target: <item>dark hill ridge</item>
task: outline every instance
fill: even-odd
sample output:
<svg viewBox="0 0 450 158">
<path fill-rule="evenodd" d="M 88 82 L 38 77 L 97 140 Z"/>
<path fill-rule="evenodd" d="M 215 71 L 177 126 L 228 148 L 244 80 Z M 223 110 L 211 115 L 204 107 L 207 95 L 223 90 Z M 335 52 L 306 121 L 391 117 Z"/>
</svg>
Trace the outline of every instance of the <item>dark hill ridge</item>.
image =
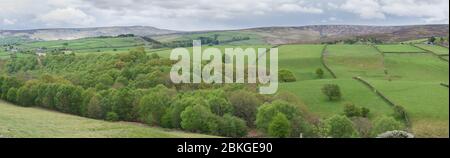
<svg viewBox="0 0 450 158">
<path fill-rule="evenodd" d="M 448 36 L 449 32 L 449 25 L 446 24 L 442 25 L 422 25 L 400 26 L 371 26 L 349 25 L 318 25 L 298 27 L 272 27 L 248 29 L 244 30 L 250 32 L 254 32 L 262 36 L 267 42 L 272 44 L 295 43 L 313 43 L 345 39 L 353 38 L 357 36 L 368 36 L 375 37 L 384 41 L 400 41 L 412 39 L 423 38 L 434 36 Z"/>
</svg>

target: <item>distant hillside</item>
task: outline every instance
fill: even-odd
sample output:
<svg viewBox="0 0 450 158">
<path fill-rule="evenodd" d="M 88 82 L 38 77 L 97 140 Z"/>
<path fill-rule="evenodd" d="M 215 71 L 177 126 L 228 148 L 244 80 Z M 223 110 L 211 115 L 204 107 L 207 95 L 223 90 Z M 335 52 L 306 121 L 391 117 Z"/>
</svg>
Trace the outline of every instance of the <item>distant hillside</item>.
<svg viewBox="0 0 450 158">
<path fill-rule="evenodd" d="M 129 27 L 109 27 L 87 28 L 69 28 L 47 29 L 25 30 L 0 30 L 0 38 L 11 37 L 19 37 L 37 40 L 68 40 L 84 38 L 88 37 L 107 36 L 116 36 L 122 34 L 133 34 L 141 36 L 158 35 L 166 34 L 177 33 L 177 31 L 168 30 L 155 28 L 156 27 L 142 26 L 131 26 Z"/>
<path fill-rule="evenodd" d="M 331 41 L 355 38 L 356 37 L 375 37 L 386 42 L 395 42 L 428 37 L 433 36 L 448 36 L 449 32 L 449 25 L 427 25 L 405 26 L 368 26 L 346 25 L 318 25 L 316 26 L 292 27 L 276 27 L 258 28 L 241 30 L 247 32 L 251 32 L 261 36 L 267 43 L 274 44 L 297 43 L 314 43 Z"/>
<path fill-rule="evenodd" d="M 150 36 L 158 40 L 165 42 L 196 39 L 203 36 L 212 37 L 216 35 L 220 35 L 219 39 L 226 41 L 230 41 L 236 37 L 246 37 L 250 40 L 234 42 L 234 44 L 274 44 L 303 43 L 318 43 L 349 39 L 353 39 L 356 37 L 374 37 L 385 42 L 397 42 L 425 38 L 432 36 L 448 36 L 449 32 L 449 24 L 441 25 L 422 25 L 400 26 L 373 26 L 351 25 L 318 25 L 294 27 L 270 27 L 235 30 L 202 31 L 192 32 L 183 32 L 161 29 L 145 26 L 117 27 L 84 28 L 76 29 L 48 29 L 26 30 L 10 30 L 0 31 L 0 39 L 5 38 L 9 38 L 15 41 L 18 36 L 26 39 L 45 40 L 57 40 L 61 39 L 66 40 L 76 39 L 88 37 L 105 36 L 116 36 L 122 34 L 134 34 L 140 36 Z"/>
</svg>

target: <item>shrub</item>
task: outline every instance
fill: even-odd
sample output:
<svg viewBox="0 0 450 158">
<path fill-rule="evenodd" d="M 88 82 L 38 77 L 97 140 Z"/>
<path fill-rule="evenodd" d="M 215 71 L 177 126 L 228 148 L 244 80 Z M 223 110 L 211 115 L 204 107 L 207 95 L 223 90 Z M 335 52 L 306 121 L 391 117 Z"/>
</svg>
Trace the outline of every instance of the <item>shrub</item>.
<svg viewBox="0 0 450 158">
<path fill-rule="evenodd" d="M 6 95 L 7 93 L 6 98 L 6 100 L 12 103 L 16 103 L 17 101 L 17 89 L 15 88 L 11 88 L 7 91 Z"/>
<path fill-rule="evenodd" d="M 372 132 L 375 136 L 377 135 L 388 131 L 401 130 L 403 129 L 403 127 L 402 123 L 399 122 L 395 120 L 395 119 L 391 117 L 383 116 L 374 121 L 374 124 Z"/>
<path fill-rule="evenodd" d="M 190 106 L 185 109 L 181 114 L 181 127 L 185 130 L 187 130 L 193 132 L 198 132 L 207 133 L 211 132 L 210 127 L 213 126 L 215 119 L 214 121 L 213 115 L 209 109 L 201 105 L 193 105 L 195 106 Z"/>
<path fill-rule="evenodd" d="M 349 138 L 357 136 L 357 132 L 353 125 L 353 124 L 347 117 L 338 115 L 336 115 L 332 117 L 325 120 L 325 128 L 327 136 L 329 136 L 335 138 Z"/>
<path fill-rule="evenodd" d="M 245 121 L 237 117 L 233 116 L 229 114 L 225 114 L 223 117 L 219 117 L 218 126 L 218 134 L 222 136 L 231 137 L 235 137 L 233 138 L 239 137 L 243 137 L 247 135 L 247 131 L 248 129 Z"/>
<path fill-rule="evenodd" d="M 407 118 L 407 113 L 404 107 L 397 105 L 395 105 L 394 108 L 394 117 L 401 120 L 405 120 L 406 116 Z"/>
<path fill-rule="evenodd" d="M 350 104 L 346 104 L 344 108 L 344 112 L 345 116 L 350 117 L 348 118 L 355 117 L 368 117 L 369 113 L 370 113 L 370 109 L 363 107 L 358 107 L 353 104 L 349 103 Z"/>
<path fill-rule="evenodd" d="M 279 73 L 279 81 L 284 82 L 294 82 L 296 81 L 296 77 L 295 76 L 291 71 L 287 70 L 283 70 L 285 69 L 281 70 L 277 73 Z"/>
<path fill-rule="evenodd" d="M 268 134 L 273 137 L 285 138 L 290 136 L 291 128 L 291 126 L 289 121 L 284 114 L 281 113 L 277 113 L 273 118 L 273 119 L 270 123 L 268 129 Z"/>
<path fill-rule="evenodd" d="M 108 121 L 115 122 L 119 120 L 119 116 L 114 112 L 108 112 L 106 115 L 106 120 Z"/>
<path fill-rule="evenodd" d="M 316 69 L 316 72 L 315 72 L 318 78 L 323 78 L 324 76 L 324 71 L 320 68 Z"/>
<path fill-rule="evenodd" d="M 331 102 L 333 100 L 337 100 L 341 99 L 341 94 L 342 96 L 340 89 L 340 87 L 338 85 L 334 84 L 327 84 L 323 86 L 322 91 L 328 98 Z"/>
<path fill-rule="evenodd" d="M 275 101 L 270 104 L 265 104 L 259 108 L 258 109 L 256 124 L 257 128 L 265 132 L 267 132 L 270 123 L 277 114 L 280 113 L 284 115 L 289 120 L 291 120 L 296 117 L 300 116 L 300 112 L 298 108 L 294 105 L 288 103 L 284 101 L 280 101 L 279 100 Z"/>
</svg>

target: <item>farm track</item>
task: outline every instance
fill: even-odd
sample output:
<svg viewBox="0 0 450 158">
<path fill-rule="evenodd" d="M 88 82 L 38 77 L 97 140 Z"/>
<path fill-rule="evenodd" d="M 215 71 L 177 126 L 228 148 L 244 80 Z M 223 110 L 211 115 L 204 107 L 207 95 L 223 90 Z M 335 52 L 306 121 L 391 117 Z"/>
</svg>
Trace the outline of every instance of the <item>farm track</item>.
<svg viewBox="0 0 450 158">
<path fill-rule="evenodd" d="M 335 79 L 337 79 L 337 76 L 336 75 L 326 63 L 325 60 L 325 56 L 328 54 L 327 49 L 328 45 L 325 45 L 322 51 L 321 56 L 321 62 L 322 64 L 325 68 L 332 76 Z"/>
</svg>

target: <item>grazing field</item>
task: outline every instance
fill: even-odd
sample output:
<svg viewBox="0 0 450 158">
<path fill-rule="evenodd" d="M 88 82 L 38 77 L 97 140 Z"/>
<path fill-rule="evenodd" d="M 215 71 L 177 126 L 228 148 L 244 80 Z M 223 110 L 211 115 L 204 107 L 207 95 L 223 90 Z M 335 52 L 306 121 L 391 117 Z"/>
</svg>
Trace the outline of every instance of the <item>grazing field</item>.
<svg viewBox="0 0 450 158">
<path fill-rule="evenodd" d="M 419 45 L 415 45 L 417 46 L 424 49 L 428 50 L 440 55 L 448 55 L 449 53 L 449 49 L 444 47 L 432 45 L 418 44 Z"/>
<path fill-rule="evenodd" d="M 217 48 L 223 53 L 225 53 L 225 49 L 228 48 L 243 48 L 241 49 L 254 48 L 256 52 L 257 51 L 259 51 L 256 49 L 261 48 L 270 48 L 273 46 L 267 45 L 245 45 L 240 46 L 224 45 L 221 45 L 217 46 L 202 46 L 202 49 L 203 51 L 209 48 Z M 155 49 L 157 50 L 150 50 L 149 53 L 150 54 L 156 53 L 157 54 L 161 57 L 165 58 L 169 58 L 172 51 L 172 49 L 159 49 L 161 50 Z M 192 47 L 187 47 L 187 48 L 191 54 L 193 51 Z"/>
<path fill-rule="evenodd" d="M 280 90 L 286 90 L 291 92 L 299 96 L 302 101 L 307 105 L 309 110 L 317 114 L 322 117 L 326 118 L 336 114 L 343 114 L 344 107 L 346 103 L 352 103 L 358 106 L 369 108 L 371 112 L 370 118 L 373 119 L 380 116 L 387 115 L 392 115 L 393 111 L 391 107 L 361 83 L 351 79 L 328 79 L 326 80 L 319 80 L 301 81 L 293 83 L 282 83 L 280 86 Z M 323 85 L 331 83 L 339 85 L 340 86 L 343 98 L 339 101 L 329 101 L 326 96 L 322 94 L 321 89 Z"/>
<path fill-rule="evenodd" d="M 286 45 L 279 47 L 279 69 L 286 69 L 294 73 L 296 79 L 301 81 L 306 80 L 319 79 L 315 72 L 320 67 L 324 72 L 323 78 L 331 78 L 331 76 L 326 70 L 321 62 L 321 55 L 324 45 Z"/>
<path fill-rule="evenodd" d="M 183 41 L 190 40 L 195 40 L 200 38 L 201 37 L 207 37 L 214 38 L 216 35 L 221 45 L 236 45 L 240 46 L 245 45 L 262 45 L 267 44 L 262 37 L 254 33 L 249 32 L 237 31 L 221 31 L 219 32 L 195 33 L 196 34 L 183 34 L 169 35 L 165 35 L 153 37 L 152 38 L 161 42 Z M 247 37 L 250 39 L 246 40 L 242 40 L 234 41 L 232 39 L 237 37 Z"/>
<path fill-rule="evenodd" d="M 180 138 L 213 137 L 207 135 L 193 134 L 175 131 L 171 131 L 159 128 L 150 127 L 135 123 L 128 123 L 124 122 L 114 123 L 84 118 L 35 108 L 25 108 L 0 101 L 0 137 L 38 138 L 66 138 L 71 137 L 80 138 L 89 138 L 93 137 L 98 138 L 132 138 L 136 137 L 141 138 Z"/>
<path fill-rule="evenodd" d="M 448 63 L 441 60 L 430 54 L 385 54 L 385 61 L 386 67 L 392 80 L 413 81 L 440 82 L 449 81 L 449 76 L 448 78 L 449 72 Z"/>
<path fill-rule="evenodd" d="M 59 49 L 68 49 L 74 51 L 78 53 L 93 52 L 116 51 L 125 50 L 127 51 L 131 49 L 139 46 L 143 46 L 144 44 L 142 40 L 136 37 L 118 37 L 116 38 L 88 38 L 73 40 L 68 40 L 46 41 L 42 41 L 25 43 L 19 46 L 20 49 L 27 50 L 35 50 L 39 48 L 46 50 Z"/>
<path fill-rule="evenodd" d="M 387 53 L 413 53 L 424 52 L 424 51 L 420 49 L 410 45 L 377 45 L 376 47 L 381 51 Z"/>
<path fill-rule="evenodd" d="M 327 53 L 325 57 L 325 61 L 328 65 L 332 71 L 334 71 L 338 78 L 351 78 L 357 76 L 368 78 L 381 78 L 385 77 L 384 71 L 383 58 L 381 53 L 377 52 L 377 50 L 371 46 L 367 45 L 330 45 L 327 49 Z"/>
<path fill-rule="evenodd" d="M 412 132 L 421 137 L 449 137 L 449 89 L 440 85 L 436 82 L 427 82 L 405 81 L 394 81 L 390 82 L 388 81 L 372 80 L 371 83 L 391 99 L 395 103 L 404 107 L 408 114 L 412 124 Z"/>
</svg>

